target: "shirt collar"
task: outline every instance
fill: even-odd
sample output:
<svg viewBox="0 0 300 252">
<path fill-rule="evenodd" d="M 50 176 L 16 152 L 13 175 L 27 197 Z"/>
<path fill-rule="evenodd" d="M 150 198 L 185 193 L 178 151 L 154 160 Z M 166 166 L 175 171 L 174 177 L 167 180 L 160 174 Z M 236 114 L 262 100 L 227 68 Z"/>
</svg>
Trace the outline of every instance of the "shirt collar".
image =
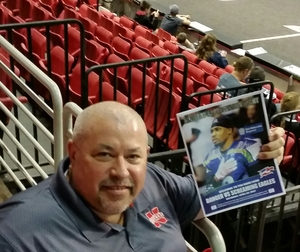
<svg viewBox="0 0 300 252">
<path fill-rule="evenodd" d="M 51 182 L 50 186 L 50 190 L 54 198 L 66 214 L 82 233 L 90 242 L 94 242 L 107 235 L 112 229 L 116 231 L 121 231 L 125 228 L 118 225 L 112 224 L 108 224 L 104 222 L 97 216 L 92 212 L 87 204 L 81 197 L 78 193 L 76 193 L 67 180 L 66 176 L 67 172 L 70 162 L 69 158 L 65 158 L 59 165 L 58 170 L 54 176 Z M 129 210 L 137 213 L 141 212 L 147 208 L 150 204 L 143 191 L 141 192 L 133 203 Z M 126 223 L 131 220 L 128 220 L 129 215 L 126 213 Z"/>
</svg>

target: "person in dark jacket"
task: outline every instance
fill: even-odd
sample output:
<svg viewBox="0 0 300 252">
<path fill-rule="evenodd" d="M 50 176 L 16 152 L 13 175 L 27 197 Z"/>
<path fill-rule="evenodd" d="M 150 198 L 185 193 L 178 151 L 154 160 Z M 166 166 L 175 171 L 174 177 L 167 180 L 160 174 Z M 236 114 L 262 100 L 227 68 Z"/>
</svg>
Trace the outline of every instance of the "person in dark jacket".
<svg viewBox="0 0 300 252">
<path fill-rule="evenodd" d="M 226 58 L 217 51 L 216 47 L 217 39 L 215 35 L 213 34 L 208 34 L 203 37 L 203 38 L 195 54 L 201 60 L 205 60 L 221 68 L 225 68 L 228 64 L 228 62 Z"/>
<path fill-rule="evenodd" d="M 151 6 L 149 2 L 147 1 L 142 1 L 140 6 L 140 10 L 137 11 L 135 15 L 134 20 L 140 24 L 154 31 L 157 29 L 158 24 L 159 10 L 157 10 L 151 13 Z"/>
</svg>

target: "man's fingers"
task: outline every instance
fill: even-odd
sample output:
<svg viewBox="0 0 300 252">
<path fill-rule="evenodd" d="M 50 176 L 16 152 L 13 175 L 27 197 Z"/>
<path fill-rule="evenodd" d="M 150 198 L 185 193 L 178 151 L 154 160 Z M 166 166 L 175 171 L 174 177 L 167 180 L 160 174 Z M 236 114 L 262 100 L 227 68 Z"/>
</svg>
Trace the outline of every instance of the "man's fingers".
<svg viewBox="0 0 300 252">
<path fill-rule="evenodd" d="M 262 152 L 259 153 L 258 158 L 261 159 L 272 159 L 276 158 L 279 164 L 281 162 L 283 155 L 284 148 L 282 147 L 278 148 L 280 149 L 276 149 L 272 151 Z"/>
<path fill-rule="evenodd" d="M 278 135 L 274 136 L 275 135 L 270 135 L 270 138 L 272 138 L 272 141 L 266 144 L 262 145 L 261 150 L 262 152 L 266 152 L 273 151 L 280 148 L 284 146 L 285 142 L 284 138 Z"/>
</svg>

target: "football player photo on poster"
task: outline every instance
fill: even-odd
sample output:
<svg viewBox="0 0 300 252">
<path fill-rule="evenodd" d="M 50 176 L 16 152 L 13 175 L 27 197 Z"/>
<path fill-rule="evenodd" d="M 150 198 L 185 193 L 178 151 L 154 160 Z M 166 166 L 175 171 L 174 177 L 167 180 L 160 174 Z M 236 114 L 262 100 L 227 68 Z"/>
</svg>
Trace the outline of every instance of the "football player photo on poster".
<svg viewBox="0 0 300 252">
<path fill-rule="evenodd" d="M 268 139 L 269 125 L 267 117 L 263 94 L 260 90 L 256 92 L 250 93 L 179 113 L 177 115 L 181 133 L 195 180 L 204 214 L 208 216 L 275 197 L 285 194 L 284 188 L 278 166 L 275 160 L 261 160 L 257 159 L 262 144 L 267 143 Z"/>
</svg>

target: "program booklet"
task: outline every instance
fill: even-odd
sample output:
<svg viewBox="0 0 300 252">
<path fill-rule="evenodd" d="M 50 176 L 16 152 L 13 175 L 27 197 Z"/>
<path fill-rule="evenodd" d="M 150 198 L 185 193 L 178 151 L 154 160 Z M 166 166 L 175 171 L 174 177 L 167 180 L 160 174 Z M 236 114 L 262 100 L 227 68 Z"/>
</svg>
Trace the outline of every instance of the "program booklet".
<svg viewBox="0 0 300 252">
<path fill-rule="evenodd" d="M 265 103 L 265 99 L 261 91 L 256 92 L 250 93 L 179 113 L 177 115 L 181 133 L 197 188 L 203 211 L 205 216 L 209 216 L 226 211 L 272 198 L 285 194 L 285 190 L 283 184 L 280 172 L 276 160 L 261 160 L 257 158 L 262 145 L 268 142 L 269 126 Z"/>
</svg>

